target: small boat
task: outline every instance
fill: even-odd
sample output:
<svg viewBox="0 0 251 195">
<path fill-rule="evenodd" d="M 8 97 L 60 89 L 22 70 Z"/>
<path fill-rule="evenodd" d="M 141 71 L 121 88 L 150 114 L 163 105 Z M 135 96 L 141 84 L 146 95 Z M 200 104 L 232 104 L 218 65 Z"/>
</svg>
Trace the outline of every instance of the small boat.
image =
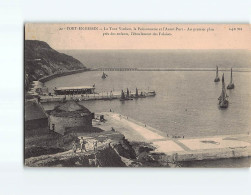
<svg viewBox="0 0 251 195">
<path fill-rule="evenodd" d="M 120 101 L 132 100 L 134 99 L 126 96 L 125 95 L 125 94 L 123 90 L 122 90 L 121 94 Z"/>
<path fill-rule="evenodd" d="M 104 79 L 109 76 L 103 72 L 102 77 L 102 79 Z"/>
<path fill-rule="evenodd" d="M 219 76 L 218 75 L 218 66 L 216 66 L 216 79 L 215 77 L 214 82 L 219 82 L 220 80 Z"/>
<path fill-rule="evenodd" d="M 129 89 L 127 88 L 126 98 L 129 98 L 130 96 Z"/>
<path fill-rule="evenodd" d="M 146 98 L 146 96 L 147 95 L 143 94 L 143 92 L 141 92 L 139 97 L 142 98 Z"/>
<path fill-rule="evenodd" d="M 139 97 L 138 93 L 138 89 L 136 87 L 136 91 L 135 96 L 137 99 Z"/>
<path fill-rule="evenodd" d="M 121 94 L 120 101 L 125 101 L 126 99 L 124 91 L 122 90 Z"/>
<path fill-rule="evenodd" d="M 147 96 L 155 96 L 156 94 L 156 92 L 154 91 L 148 91 L 147 94 Z"/>
<path fill-rule="evenodd" d="M 224 79 L 224 75 L 223 73 L 222 80 L 222 91 L 220 97 L 218 98 L 219 102 L 219 107 L 222 108 L 227 108 L 229 103 L 228 101 L 228 97 L 226 92 Z"/>
<path fill-rule="evenodd" d="M 234 89 L 235 86 L 234 85 L 232 77 L 232 67 L 231 69 L 231 75 L 230 82 L 227 87 L 227 89 Z"/>
</svg>

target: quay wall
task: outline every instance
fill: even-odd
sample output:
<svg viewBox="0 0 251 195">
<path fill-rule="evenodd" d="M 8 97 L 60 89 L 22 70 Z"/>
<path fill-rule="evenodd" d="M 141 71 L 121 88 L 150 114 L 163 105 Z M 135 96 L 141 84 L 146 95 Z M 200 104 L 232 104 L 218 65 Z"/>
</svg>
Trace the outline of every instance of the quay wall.
<svg viewBox="0 0 251 195">
<path fill-rule="evenodd" d="M 66 128 L 79 127 L 83 127 L 83 132 L 85 126 L 92 126 L 92 114 L 88 114 L 90 115 L 85 115 L 82 117 L 77 118 L 67 117 L 59 117 L 51 115 L 49 118 L 49 124 L 51 131 L 53 128 L 53 123 L 54 125 L 54 131 L 60 134 L 64 135 L 66 131 Z"/>
<path fill-rule="evenodd" d="M 85 68 L 81 69 L 65 72 L 59 73 L 58 73 L 43 77 L 38 80 L 43 83 L 44 83 L 51 80 L 56 78 L 58 77 L 65 76 L 78 73 L 85 72 L 85 71 L 89 71 L 91 69 Z"/>
<path fill-rule="evenodd" d="M 90 94 L 86 95 L 82 94 L 82 95 L 80 94 L 72 96 L 66 95 L 68 96 L 63 95 L 49 96 L 41 96 L 40 102 L 42 103 L 49 102 L 61 102 L 65 100 L 67 101 L 70 100 L 84 101 L 95 100 L 109 100 L 120 99 L 121 95 L 120 92 L 113 92 L 112 96 L 111 94 L 106 95 L 106 93 L 102 94 L 103 93 Z M 148 91 L 140 91 L 139 89 L 139 93 L 143 92 L 142 93 L 146 96 L 141 97 L 140 95 L 138 98 L 154 97 L 155 95 L 152 94 Z M 133 93 L 132 91 L 131 95 L 135 95 L 134 91 Z"/>
<path fill-rule="evenodd" d="M 251 157 L 251 147 L 250 145 L 251 141 L 249 136 L 244 134 L 230 135 L 224 135 L 204 137 L 179 139 L 166 137 L 163 133 L 158 130 L 145 125 L 131 118 L 128 118 L 122 115 L 117 113 L 112 113 L 106 112 L 102 114 L 104 114 L 106 119 L 107 119 L 112 127 L 118 128 L 118 123 L 123 123 L 125 129 L 128 125 L 127 131 L 130 133 L 132 131 L 133 138 L 128 135 L 125 137 L 128 139 L 137 141 L 137 133 L 140 137 L 141 141 L 144 134 L 149 134 L 150 130 L 152 133 L 152 137 L 147 137 L 144 141 L 149 143 L 157 149 L 151 153 L 155 154 L 159 154 L 158 160 L 159 158 L 163 163 L 168 162 L 180 162 L 189 161 L 210 160 L 223 159 L 234 158 Z M 188 144 L 201 144 L 203 140 L 208 140 L 212 141 L 219 142 L 219 146 L 212 145 L 208 144 L 203 147 L 195 147 L 194 149 Z M 157 136 L 164 137 L 162 138 L 154 138 Z M 181 148 L 172 147 L 177 145 Z M 134 123 L 136 125 L 131 125 L 130 123 Z M 141 127 L 139 132 L 139 126 Z M 226 139 L 231 138 L 233 139 Z"/>
<path fill-rule="evenodd" d="M 173 162 L 182 162 L 189 161 L 208 160 L 223 159 L 234 158 L 238 158 L 247 157 L 251 156 L 251 148 L 249 147 L 245 148 L 232 148 L 216 149 L 212 149 L 196 151 L 188 152 L 175 152 L 171 154 L 167 154 L 162 156 L 162 159 L 165 163 L 166 161 Z"/>
</svg>

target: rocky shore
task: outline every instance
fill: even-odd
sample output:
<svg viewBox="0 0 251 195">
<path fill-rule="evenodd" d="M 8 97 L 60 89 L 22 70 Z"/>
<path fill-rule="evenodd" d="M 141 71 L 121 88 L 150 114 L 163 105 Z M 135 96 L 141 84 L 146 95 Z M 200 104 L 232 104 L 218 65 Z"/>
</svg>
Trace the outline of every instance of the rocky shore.
<svg viewBox="0 0 251 195">
<path fill-rule="evenodd" d="M 129 142 L 124 135 L 118 132 L 110 131 L 104 131 L 97 133 L 75 133 L 53 138 L 49 135 L 47 138 L 39 136 L 34 143 L 34 137 L 33 142 L 28 138 L 26 138 L 25 157 L 25 166 L 32 167 L 144 167 L 151 166 L 163 167 L 177 166 L 174 164 L 164 163 L 160 161 L 161 154 L 149 153 L 154 150 L 154 147 L 146 143 L 138 142 Z M 79 148 L 77 150 L 75 154 L 71 147 L 72 140 L 79 141 L 79 137 L 84 137 L 86 149 L 87 151 L 81 152 Z M 93 143 L 97 141 L 97 151 L 93 147 Z M 44 141 L 50 138 L 53 142 Z M 32 145 L 36 142 L 36 146 Z"/>
</svg>

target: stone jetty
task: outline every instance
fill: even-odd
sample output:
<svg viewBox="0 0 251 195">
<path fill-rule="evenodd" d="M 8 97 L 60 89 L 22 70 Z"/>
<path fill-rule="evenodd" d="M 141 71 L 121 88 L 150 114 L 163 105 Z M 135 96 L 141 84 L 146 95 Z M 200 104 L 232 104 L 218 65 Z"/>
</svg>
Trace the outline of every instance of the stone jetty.
<svg viewBox="0 0 251 195">
<path fill-rule="evenodd" d="M 112 127 L 118 131 L 124 134 L 126 138 L 130 141 L 138 141 L 145 142 L 149 143 L 156 148 L 153 152 L 163 154 L 162 161 L 177 162 L 187 161 L 202 160 L 212 159 L 235 158 L 246 157 L 251 156 L 251 137 L 249 133 L 245 134 L 233 135 L 224 135 L 204 137 L 198 137 L 182 138 L 184 137 L 173 138 L 172 136 L 168 137 L 162 132 L 125 116 L 116 113 L 110 112 L 102 113 L 107 121 L 102 128 L 110 129 Z"/>
</svg>

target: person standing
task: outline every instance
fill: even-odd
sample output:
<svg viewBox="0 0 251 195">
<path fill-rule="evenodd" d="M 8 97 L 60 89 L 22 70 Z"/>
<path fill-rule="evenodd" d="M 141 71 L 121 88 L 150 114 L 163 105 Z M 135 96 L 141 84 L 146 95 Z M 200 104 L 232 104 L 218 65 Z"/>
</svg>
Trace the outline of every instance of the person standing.
<svg viewBox="0 0 251 195">
<path fill-rule="evenodd" d="M 73 153 L 76 153 L 77 147 L 75 141 L 73 141 L 72 146 Z"/>
<path fill-rule="evenodd" d="M 93 145 L 94 151 L 95 153 L 97 150 L 97 141 L 94 141 Z"/>
<path fill-rule="evenodd" d="M 80 142 L 80 147 L 81 153 L 84 149 L 86 153 L 86 150 L 85 145 L 83 137 L 81 137 Z"/>
</svg>

